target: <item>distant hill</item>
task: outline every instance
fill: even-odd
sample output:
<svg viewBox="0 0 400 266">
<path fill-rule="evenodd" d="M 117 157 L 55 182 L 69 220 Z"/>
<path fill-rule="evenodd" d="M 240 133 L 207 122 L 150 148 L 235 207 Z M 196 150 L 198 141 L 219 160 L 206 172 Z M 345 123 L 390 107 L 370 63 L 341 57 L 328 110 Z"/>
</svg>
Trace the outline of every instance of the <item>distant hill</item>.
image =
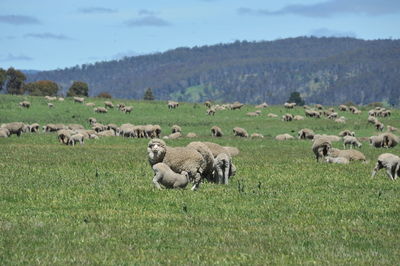
<svg viewBox="0 0 400 266">
<path fill-rule="evenodd" d="M 189 48 L 179 48 L 162 53 L 123 58 L 125 59 L 83 65 L 65 69 L 28 74 L 29 81 L 48 79 L 57 82 L 65 90 L 76 80 L 89 83 L 90 95 L 96 95 L 101 92 L 109 92 L 113 97 L 142 99 L 145 89 L 151 87 L 156 99 L 172 99 L 180 101 L 204 101 L 209 99 L 226 102 L 240 101 L 247 103 L 260 103 L 265 101 L 271 104 L 279 104 L 285 102 L 292 91 L 299 91 L 307 103 L 337 104 L 351 101 L 357 104 L 365 104 L 381 100 L 398 106 L 400 97 L 400 40 L 374 40 L 370 41 L 351 38 L 329 38 L 300 37 L 271 41 L 256 42 L 238 41 L 233 43 Z"/>
</svg>

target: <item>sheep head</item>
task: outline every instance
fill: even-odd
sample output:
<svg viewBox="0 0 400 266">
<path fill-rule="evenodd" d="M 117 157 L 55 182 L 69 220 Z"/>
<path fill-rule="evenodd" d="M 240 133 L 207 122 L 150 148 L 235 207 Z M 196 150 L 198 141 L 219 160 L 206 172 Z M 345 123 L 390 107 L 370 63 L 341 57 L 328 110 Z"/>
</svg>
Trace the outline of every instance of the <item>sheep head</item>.
<svg viewBox="0 0 400 266">
<path fill-rule="evenodd" d="M 162 162 L 166 153 L 166 144 L 163 140 L 159 139 L 153 139 L 149 141 L 147 150 L 148 154 L 148 159 L 150 164 L 153 165 L 157 163 Z"/>
</svg>

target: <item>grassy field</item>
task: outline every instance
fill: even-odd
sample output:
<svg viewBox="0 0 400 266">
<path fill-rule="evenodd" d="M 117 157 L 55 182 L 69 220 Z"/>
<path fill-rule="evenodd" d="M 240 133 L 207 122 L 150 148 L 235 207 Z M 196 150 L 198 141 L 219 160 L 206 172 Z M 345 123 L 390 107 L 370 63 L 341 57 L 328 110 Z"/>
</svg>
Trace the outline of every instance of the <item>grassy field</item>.
<svg viewBox="0 0 400 266">
<path fill-rule="evenodd" d="M 161 124 L 164 134 L 170 134 L 170 125 L 179 124 L 185 133 L 194 132 L 200 136 L 194 140 L 211 141 L 240 148 L 240 154 L 233 159 L 238 172 L 227 186 L 205 183 L 196 192 L 185 190 L 154 190 L 151 180 L 153 173 L 147 161 L 146 148 L 148 140 L 112 137 L 86 141 L 85 145 L 72 147 L 59 144 L 53 133 L 25 134 L 0 140 L 0 265 L 33 264 L 228 264 L 258 265 L 265 264 L 353 264 L 396 265 L 400 260 L 400 198 L 400 182 L 389 180 L 382 169 L 374 180 L 370 178 L 377 156 L 387 150 L 372 148 L 365 141 L 361 150 L 366 156 L 369 162 L 344 165 L 316 163 L 309 141 L 298 140 L 282 142 L 274 141 L 273 136 L 283 133 L 295 135 L 300 128 L 311 128 L 317 133 L 337 134 L 344 129 L 354 130 L 359 137 L 367 137 L 377 133 L 372 126 L 367 124 L 367 107 L 360 116 L 341 112 L 349 121 L 344 125 L 325 119 L 307 119 L 303 121 L 285 122 L 265 116 L 270 112 L 281 115 L 287 112 L 282 106 L 275 106 L 264 109 L 261 117 L 246 117 L 245 112 L 254 111 L 254 106 L 245 106 L 241 111 L 220 111 L 213 117 L 207 116 L 201 104 L 184 103 L 175 110 L 168 110 L 165 102 L 113 101 L 128 103 L 134 107 L 132 114 L 124 114 L 115 109 L 106 114 L 94 114 L 93 109 L 68 100 L 54 103 L 54 109 L 49 109 L 44 98 L 19 97 L 0 94 L 0 123 L 19 121 L 27 123 L 80 123 L 88 127 L 87 118 L 93 116 L 103 123 Z M 244 127 L 250 133 L 258 132 L 267 137 L 261 140 L 233 138 L 231 131 L 234 126 Z M 379 119 L 384 123 L 400 128 L 400 111 L 394 110 L 392 117 Z M 210 128 L 214 125 L 220 126 L 226 135 L 222 139 L 211 139 Z M 194 139 L 167 140 L 170 146 L 184 146 Z M 21 109 L 17 103 L 26 98 L 32 102 L 31 109 Z M 304 115 L 303 108 L 297 108 L 290 113 Z M 400 156 L 400 146 L 388 151 Z M 101 105 L 102 99 L 89 99 Z M 335 147 L 342 148 L 342 143 L 334 143 Z"/>
</svg>

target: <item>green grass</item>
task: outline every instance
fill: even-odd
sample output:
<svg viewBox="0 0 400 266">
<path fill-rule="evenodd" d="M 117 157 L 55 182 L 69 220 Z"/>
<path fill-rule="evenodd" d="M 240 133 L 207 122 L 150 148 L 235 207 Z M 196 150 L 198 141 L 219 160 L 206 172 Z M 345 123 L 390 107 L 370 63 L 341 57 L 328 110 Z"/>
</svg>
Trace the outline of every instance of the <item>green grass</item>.
<svg viewBox="0 0 400 266">
<path fill-rule="evenodd" d="M 303 121 L 286 122 L 266 117 L 268 111 L 280 115 L 288 112 L 278 105 L 265 109 L 260 117 L 248 117 L 244 114 L 255 109 L 247 105 L 243 110 L 218 112 L 214 117 L 206 116 L 204 106 L 185 103 L 175 110 L 168 110 L 165 102 L 112 101 L 129 103 L 135 107 L 130 116 L 113 109 L 106 114 L 94 114 L 91 108 L 74 103 L 69 99 L 62 103 L 55 102 L 55 109 L 48 109 L 46 101 L 41 98 L 0 95 L 0 123 L 15 121 L 44 124 L 50 122 L 87 124 L 86 119 L 92 115 L 104 123 L 160 124 L 165 134 L 170 133 L 169 127 L 175 123 L 181 126 L 185 134 L 191 131 L 199 135 L 199 139 L 237 147 L 242 151 L 233 159 L 238 173 L 227 186 L 205 183 L 198 191 L 182 190 L 155 190 L 151 182 L 152 172 L 146 158 L 146 139 L 105 138 L 87 141 L 83 146 L 69 147 L 58 143 L 54 134 L 24 134 L 19 138 L 15 136 L 0 141 L 0 265 L 29 264 L 235 264 L 251 265 L 270 264 L 376 264 L 395 265 L 400 259 L 399 243 L 400 231 L 400 184 L 389 180 L 382 169 L 374 180 L 369 178 L 377 156 L 387 150 L 371 148 L 365 141 L 361 150 L 366 156 L 369 162 L 340 165 L 316 163 L 308 141 L 277 142 L 272 138 L 279 133 L 295 133 L 304 126 L 320 133 L 337 134 L 344 129 L 355 130 L 358 136 L 369 136 L 377 133 L 366 123 L 367 111 L 358 116 L 347 113 L 340 113 L 348 118 L 348 124 L 342 125 L 327 120 L 307 119 Z M 235 126 L 246 128 L 249 133 L 258 132 L 267 136 L 262 140 L 239 139 L 232 137 L 231 129 Z M 400 112 L 395 110 L 391 118 L 381 118 L 384 124 L 400 127 Z M 219 125 L 227 135 L 220 139 L 212 139 L 209 132 L 212 125 Z M 17 103 L 24 98 L 31 100 L 32 106 L 29 110 L 19 108 Z M 184 146 L 192 139 L 168 140 L 170 146 Z M 289 112 L 304 115 L 303 109 L 298 108 Z M 388 151 L 400 155 L 399 146 Z M 104 100 L 90 99 L 100 105 Z M 341 143 L 334 143 L 335 147 L 341 148 Z"/>
</svg>

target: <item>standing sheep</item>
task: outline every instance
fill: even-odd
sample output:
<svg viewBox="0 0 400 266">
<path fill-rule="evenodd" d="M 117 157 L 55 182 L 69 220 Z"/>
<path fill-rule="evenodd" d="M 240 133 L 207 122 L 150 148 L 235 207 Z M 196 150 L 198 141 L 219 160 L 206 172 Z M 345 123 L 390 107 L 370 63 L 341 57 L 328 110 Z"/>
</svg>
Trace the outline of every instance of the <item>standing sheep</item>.
<svg viewBox="0 0 400 266">
<path fill-rule="evenodd" d="M 20 122 L 11 122 L 13 123 L 8 123 L 4 124 L 0 127 L 5 128 L 9 131 L 10 134 L 9 135 L 15 134 L 19 137 L 23 131 L 24 133 L 27 126 L 24 123 Z"/>
<path fill-rule="evenodd" d="M 75 146 L 75 144 L 79 142 L 81 145 L 84 144 L 84 136 L 82 134 L 78 133 L 78 134 L 73 135 L 69 137 L 68 142 L 69 145 Z"/>
<path fill-rule="evenodd" d="M 73 97 L 75 103 L 84 103 L 84 100 L 86 100 L 82 97 Z"/>
<path fill-rule="evenodd" d="M 387 172 L 388 177 L 394 180 L 399 176 L 400 172 L 400 157 L 390 153 L 386 153 L 379 155 L 379 156 L 371 177 L 373 178 L 380 169 L 385 168 Z"/>
<path fill-rule="evenodd" d="M 234 137 L 235 136 L 236 136 L 248 138 L 249 135 L 248 134 L 246 130 L 242 128 L 238 127 L 237 127 L 233 128 Z"/>
<path fill-rule="evenodd" d="M 222 137 L 223 135 L 223 133 L 220 127 L 216 126 L 213 126 L 211 129 L 212 138 L 213 137 Z"/>
<path fill-rule="evenodd" d="M 114 107 L 113 103 L 109 101 L 106 101 L 104 102 L 105 108 L 114 108 Z"/>
<path fill-rule="evenodd" d="M 319 158 L 327 156 L 329 151 L 332 147 L 330 140 L 322 137 L 320 138 L 315 139 L 312 146 L 312 150 L 316 157 L 317 163 L 319 160 Z"/>
<path fill-rule="evenodd" d="M 347 148 L 347 146 L 350 146 L 350 148 L 356 147 L 361 148 L 362 144 L 357 140 L 358 139 L 352 136 L 345 136 L 343 139 L 343 144 L 344 148 Z"/>
<path fill-rule="evenodd" d="M 229 182 L 229 177 L 233 176 L 235 173 L 235 169 L 231 161 L 231 157 L 228 154 L 224 153 L 220 153 L 215 157 L 214 162 L 214 178 L 215 182 L 219 184 L 223 184 L 227 185 Z"/>
<path fill-rule="evenodd" d="M 24 108 L 30 108 L 31 104 L 29 101 L 23 101 L 19 103 L 20 106 Z"/>
<path fill-rule="evenodd" d="M 301 139 L 313 139 L 315 134 L 313 130 L 306 128 L 302 129 L 298 132 L 298 138 Z"/>
<path fill-rule="evenodd" d="M 152 166 L 152 168 L 154 172 L 153 182 L 156 188 L 161 189 L 161 185 L 169 189 L 172 188 L 185 188 L 189 182 L 189 176 L 187 172 L 183 171 L 179 174 L 171 170 L 171 169 L 167 164 L 163 163 L 158 163 Z"/>
<path fill-rule="evenodd" d="M 399 137 L 389 132 L 387 132 L 382 134 L 383 143 L 383 147 L 390 148 L 392 148 L 396 146 L 399 142 Z"/>
</svg>

